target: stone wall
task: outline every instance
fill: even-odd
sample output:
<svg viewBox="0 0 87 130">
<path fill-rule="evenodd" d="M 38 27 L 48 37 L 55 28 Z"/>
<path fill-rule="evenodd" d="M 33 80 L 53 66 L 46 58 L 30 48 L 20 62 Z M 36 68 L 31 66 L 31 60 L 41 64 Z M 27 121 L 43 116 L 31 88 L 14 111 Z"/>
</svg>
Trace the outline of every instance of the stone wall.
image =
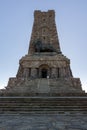
<svg viewBox="0 0 87 130">
<path fill-rule="evenodd" d="M 37 41 L 39 39 L 42 43 L 49 44 L 49 43 L 54 46 L 54 48 L 58 50 L 58 52 L 60 52 L 60 48 L 59 43 L 57 31 L 55 21 L 55 14 L 54 10 L 50 10 L 47 12 L 42 12 L 38 10 L 39 11 L 35 11 L 34 14 L 34 22 L 32 32 L 30 43 L 29 52 L 27 53 L 31 54 L 35 52 L 35 49 L 33 45 L 33 42 Z"/>
</svg>

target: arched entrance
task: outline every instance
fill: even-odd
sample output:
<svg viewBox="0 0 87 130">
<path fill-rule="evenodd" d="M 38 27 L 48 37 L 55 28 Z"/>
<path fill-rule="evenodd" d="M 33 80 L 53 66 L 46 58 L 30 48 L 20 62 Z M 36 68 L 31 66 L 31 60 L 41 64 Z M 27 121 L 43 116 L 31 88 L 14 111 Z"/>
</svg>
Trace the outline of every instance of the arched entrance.
<svg viewBox="0 0 87 130">
<path fill-rule="evenodd" d="M 41 76 L 43 78 L 47 78 L 47 69 L 42 69 Z"/>
<path fill-rule="evenodd" d="M 39 66 L 39 77 L 42 78 L 47 78 L 48 75 L 49 77 L 49 66 L 47 64 L 43 64 Z"/>
</svg>

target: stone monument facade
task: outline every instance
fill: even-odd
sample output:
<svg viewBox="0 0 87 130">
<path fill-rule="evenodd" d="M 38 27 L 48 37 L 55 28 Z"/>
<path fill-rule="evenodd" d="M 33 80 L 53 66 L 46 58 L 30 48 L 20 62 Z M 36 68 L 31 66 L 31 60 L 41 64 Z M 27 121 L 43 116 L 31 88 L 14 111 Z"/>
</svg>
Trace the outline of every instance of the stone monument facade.
<svg viewBox="0 0 87 130">
<path fill-rule="evenodd" d="M 65 57 L 61 51 L 55 21 L 55 13 L 52 9 L 47 12 L 35 11 L 34 14 L 34 21 L 32 31 L 29 48 L 28 54 L 21 58 L 19 62 L 19 66 L 18 71 L 16 77 L 12 78 L 10 78 L 7 85 L 5 90 L 1 90 L 0 93 L 0 130 L 3 129 L 10 130 L 14 129 L 15 130 L 67 130 L 87 130 L 87 94 L 82 90 L 81 83 L 79 78 L 74 78 L 70 67 L 70 61 L 66 56 Z"/>
<path fill-rule="evenodd" d="M 81 94 L 85 92 L 83 91 L 82 91 L 80 79 L 78 78 L 74 78 L 70 67 L 70 61 L 66 56 L 65 57 L 61 51 L 60 46 L 57 30 L 55 20 L 55 14 L 54 10 L 49 10 L 46 12 L 42 12 L 38 10 L 37 9 L 34 13 L 34 20 L 31 37 L 30 41 L 29 46 L 28 54 L 21 58 L 19 62 L 19 66 L 18 71 L 16 77 L 12 78 L 10 78 L 8 84 L 4 93 L 8 95 L 12 94 L 15 95 L 29 95 L 44 94 L 51 95 L 60 94 L 58 95 L 67 94 Z"/>
</svg>

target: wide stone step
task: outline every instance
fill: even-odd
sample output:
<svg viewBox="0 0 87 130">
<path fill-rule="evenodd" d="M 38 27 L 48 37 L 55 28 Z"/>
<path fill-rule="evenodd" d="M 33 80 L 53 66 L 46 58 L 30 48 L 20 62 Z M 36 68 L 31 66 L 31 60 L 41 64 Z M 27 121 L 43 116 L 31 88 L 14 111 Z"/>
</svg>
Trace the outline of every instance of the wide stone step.
<svg viewBox="0 0 87 130">
<path fill-rule="evenodd" d="M 67 101 L 63 102 L 65 101 L 56 101 L 52 102 L 46 101 L 41 102 L 37 101 L 38 102 L 34 101 L 36 102 L 13 102 L 9 101 L 11 102 L 0 102 L 0 106 L 5 106 L 9 105 L 18 106 L 16 105 L 21 106 L 36 106 L 34 105 L 41 106 L 69 106 L 67 105 L 72 106 L 86 106 L 87 105 L 87 101 L 83 102 L 75 102 L 73 101 L 69 102 L 71 101 L 65 102 Z"/>
<path fill-rule="evenodd" d="M 0 100 L 0 112 L 20 112 L 18 111 L 23 112 L 34 112 L 32 111 L 36 112 L 43 111 L 41 112 L 45 111 L 43 112 L 52 111 L 86 111 L 87 113 L 87 98 L 85 97 L 1 97 Z"/>
<path fill-rule="evenodd" d="M 43 112 L 51 112 L 49 111 L 53 112 L 57 111 L 58 112 L 64 112 L 69 111 L 67 112 L 74 111 L 72 112 L 77 111 L 79 112 L 80 111 L 87 112 L 87 107 L 85 108 L 84 106 L 83 108 L 77 107 L 55 107 L 57 108 L 53 107 L 32 107 L 34 108 L 27 106 L 29 107 L 25 107 L 21 106 L 23 107 L 17 107 L 19 106 L 14 107 L 10 106 L 12 107 L 6 107 L 0 108 L 0 112 L 2 113 L 3 112 L 7 113 L 5 112 L 20 112 L 18 111 L 23 112 L 40 112 L 38 111 Z"/>
</svg>

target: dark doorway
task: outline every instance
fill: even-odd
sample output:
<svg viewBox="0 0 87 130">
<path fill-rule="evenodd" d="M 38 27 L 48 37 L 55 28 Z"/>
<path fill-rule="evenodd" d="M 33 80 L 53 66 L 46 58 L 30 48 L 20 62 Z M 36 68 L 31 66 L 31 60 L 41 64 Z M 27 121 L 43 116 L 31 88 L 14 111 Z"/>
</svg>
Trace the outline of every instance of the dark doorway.
<svg viewBox="0 0 87 130">
<path fill-rule="evenodd" d="M 47 69 L 42 69 L 42 78 L 47 78 Z"/>
</svg>

